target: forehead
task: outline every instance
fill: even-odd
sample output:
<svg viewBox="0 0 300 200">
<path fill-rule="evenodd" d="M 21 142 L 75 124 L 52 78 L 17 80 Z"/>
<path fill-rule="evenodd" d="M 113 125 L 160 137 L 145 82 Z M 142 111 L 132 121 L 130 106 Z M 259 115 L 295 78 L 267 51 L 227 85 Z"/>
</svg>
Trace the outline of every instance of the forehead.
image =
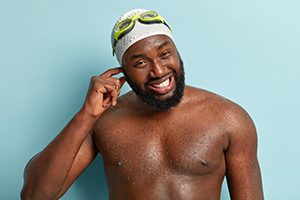
<svg viewBox="0 0 300 200">
<path fill-rule="evenodd" d="M 155 50 L 162 45 L 169 45 L 173 47 L 175 47 L 175 46 L 171 38 L 167 36 L 163 35 L 155 35 L 143 39 L 135 43 L 127 49 L 123 56 L 123 58 L 130 56 L 137 53 L 146 53 L 144 52 Z"/>
</svg>

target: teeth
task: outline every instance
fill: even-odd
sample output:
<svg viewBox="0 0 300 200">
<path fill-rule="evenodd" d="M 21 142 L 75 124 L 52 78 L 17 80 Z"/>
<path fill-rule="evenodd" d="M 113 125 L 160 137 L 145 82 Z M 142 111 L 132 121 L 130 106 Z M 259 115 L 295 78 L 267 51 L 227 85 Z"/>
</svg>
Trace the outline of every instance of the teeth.
<svg viewBox="0 0 300 200">
<path fill-rule="evenodd" d="M 165 81 L 159 84 L 153 84 L 154 87 L 159 88 L 163 88 L 168 86 L 170 81 L 168 80 L 170 79 L 166 79 Z"/>
</svg>

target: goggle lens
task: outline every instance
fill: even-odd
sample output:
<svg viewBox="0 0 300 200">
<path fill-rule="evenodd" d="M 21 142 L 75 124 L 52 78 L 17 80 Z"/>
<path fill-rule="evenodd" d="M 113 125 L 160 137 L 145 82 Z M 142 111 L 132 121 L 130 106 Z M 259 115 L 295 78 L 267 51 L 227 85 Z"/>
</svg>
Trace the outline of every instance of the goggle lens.
<svg viewBox="0 0 300 200">
<path fill-rule="evenodd" d="M 132 20 L 130 19 L 126 19 L 128 20 L 125 20 L 121 22 L 120 21 L 120 25 L 119 23 L 118 26 L 116 28 L 116 32 L 119 31 L 120 31 L 126 28 L 131 24 Z"/>
<path fill-rule="evenodd" d="M 141 18 L 147 19 L 156 17 L 159 15 L 155 12 L 147 12 L 142 14 L 141 13 Z"/>
</svg>

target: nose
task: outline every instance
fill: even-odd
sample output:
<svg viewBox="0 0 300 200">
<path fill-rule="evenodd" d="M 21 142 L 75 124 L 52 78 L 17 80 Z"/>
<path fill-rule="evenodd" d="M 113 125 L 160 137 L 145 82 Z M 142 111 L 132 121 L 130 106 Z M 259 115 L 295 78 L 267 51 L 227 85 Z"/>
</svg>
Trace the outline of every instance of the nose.
<svg viewBox="0 0 300 200">
<path fill-rule="evenodd" d="M 152 63 L 152 67 L 150 73 L 150 77 L 153 78 L 160 78 L 164 76 L 165 74 L 166 68 L 163 64 L 156 60 L 153 60 Z"/>
</svg>

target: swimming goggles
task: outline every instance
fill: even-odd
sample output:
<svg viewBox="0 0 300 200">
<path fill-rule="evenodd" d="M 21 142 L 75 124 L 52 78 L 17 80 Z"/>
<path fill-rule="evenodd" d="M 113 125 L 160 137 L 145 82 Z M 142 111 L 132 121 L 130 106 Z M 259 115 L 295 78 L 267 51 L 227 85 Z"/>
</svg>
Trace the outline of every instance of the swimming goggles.
<svg viewBox="0 0 300 200">
<path fill-rule="evenodd" d="M 159 14 L 154 11 L 148 11 L 141 14 L 135 15 L 128 19 L 126 19 L 120 22 L 115 26 L 114 41 L 112 46 L 113 50 L 113 56 L 115 52 L 115 47 L 118 40 L 119 40 L 132 30 L 134 27 L 136 19 L 137 20 L 141 23 L 145 24 L 149 24 L 160 23 L 164 24 L 172 31 L 168 24 L 166 22 Z"/>
</svg>

